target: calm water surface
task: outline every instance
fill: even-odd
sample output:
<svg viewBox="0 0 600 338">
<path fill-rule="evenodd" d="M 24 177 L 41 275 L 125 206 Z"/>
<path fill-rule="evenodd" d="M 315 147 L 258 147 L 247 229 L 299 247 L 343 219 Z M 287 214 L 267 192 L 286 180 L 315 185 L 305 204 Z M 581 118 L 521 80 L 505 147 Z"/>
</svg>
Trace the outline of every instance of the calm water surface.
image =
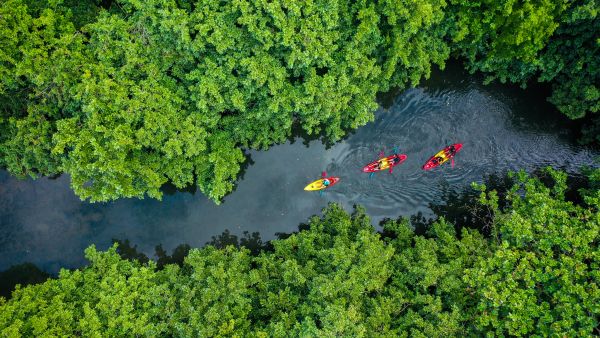
<svg viewBox="0 0 600 338">
<path fill-rule="evenodd" d="M 277 232 L 291 232 L 331 201 L 340 202 L 350 209 L 355 203 L 365 206 L 375 225 L 382 218 L 412 215 L 420 211 L 427 213 L 429 203 L 438 202 L 443 188 L 460 189 L 474 181 L 481 181 L 484 175 L 522 168 L 529 171 L 549 164 L 574 173 L 581 165 L 591 164 L 600 153 L 590 148 L 578 146 L 564 119 L 535 91 L 502 86 L 482 86 L 480 80 L 455 68 L 436 74 L 421 87 L 385 96 L 373 122 L 359 129 L 344 140 L 328 148 L 319 141 L 298 141 L 272 147 L 267 151 L 249 151 L 252 163 L 239 181 L 236 190 L 218 207 L 199 193 L 177 192 L 164 196 L 163 200 L 120 200 L 115 202 L 91 204 L 80 201 L 70 190 L 68 176 L 64 175 L 57 179 L 17 180 L 0 170 L 0 270 L 25 262 L 32 262 L 48 272 L 55 272 L 62 267 L 78 267 L 85 263 L 82 251 L 91 244 L 105 250 L 113 239 L 128 239 L 142 251 L 151 255 L 158 244 L 169 250 L 184 242 L 194 247 L 203 245 L 226 230 L 239 237 L 244 231 L 259 232 L 263 240 L 272 239 Z M 409 158 L 391 174 L 380 173 L 371 179 L 360 171 L 362 166 L 376 159 L 380 150 L 390 153 L 396 145 Z M 447 165 L 429 172 L 419 169 L 423 163 L 445 145 L 457 142 L 464 143 L 463 150 L 457 155 L 455 169 Z M 341 181 L 323 196 L 301 190 L 307 183 L 318 178 L 323 170 L 341 177 Z"/>
</svg>

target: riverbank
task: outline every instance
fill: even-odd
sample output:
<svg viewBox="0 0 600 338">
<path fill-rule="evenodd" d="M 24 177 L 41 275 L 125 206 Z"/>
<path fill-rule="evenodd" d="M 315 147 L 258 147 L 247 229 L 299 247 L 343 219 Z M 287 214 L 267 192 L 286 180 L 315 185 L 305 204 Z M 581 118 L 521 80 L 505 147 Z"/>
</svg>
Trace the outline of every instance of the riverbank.
<svg viewBox="0 0 600 338">
<path fill-rule="evenodd" d="M 363 208 L 357 208 L 351 216 L 336 203 L 327 207 L 321 217 L 313 217 L 302 230 L 284 239 L 272 241 L 272 248 L 259 254 L 232 246 L 218 249 L 213 246 L 190 250 L 182 265 L 168 264 L 158 268 L 155 262 L 141 263 L 120 258 L 115 247 L 100 253 L 92 246 L 85 251 L 91 265 L 80 271 L 63 271 L 58 279 L 20 290 L 7 302 L 0 301 L 0 332 L 7 334 L 34 335 L 42 333 L 57 335 L 152 335 L 167 336 L 262 335 L 285 336 L 290 335 L 393 336 L 409 332 L 414 335 L 436 336 L 481 335 L 530 335 L 534 334 L 586 336 L 595 334 L 598 325 L 600 295 L 597 280 L 600 227 L 598 213 L 600 202 L 596 182 L 583 194 L 582 205 L 565 200 L 567 175 L 546 169 L 546 179 L 531 179 L 523 172 L 513 177 L 515 184 L 502 194 L 487 190 L 478 200 L 490 214 L 489 223 L 479 220 L 480 227 L 492 229 L 487 235 L 468 227 L 457 228 L 443 219 L 433 222 L 423 234 L 415 233 L 408 220 L 386 221 L 381 234 L 375 232 Z"/>
<path fill-rule="evenodd" d="M 502 176 L 510 170 L 524 169 L 530 173 L 547 164 L 575 175 L 581 166 L 592 165 L 600 153 L 597 149 L 577 144 L 577 134 L 565 126 L 565 118 L 550 107 L 542 96 L 513 86 L 481 85 L 481 77 L 469 75 L 457 65 L 449 64 L 446 70 L 436 73 L 420 87 L 389 95 L 377 112 L 375 121 L 357 130 L 340 142 L 327 146 L 318 140 L 305 141 L 300 138 L 271 148 L 267 151 L 248 151 L 250 164 L 236 184 L 236 190 L 218 206 L 198 192 L 166 190 L 162 201 L 129 199 L 93 204 L 80 201 L 71 190 L 68 176 L 20 181 L 0 171 L 0 271 L 21 263 L 30 262 L 51 273 L 57 273 L 60 268 L 77 268 L 86 263 L 82 251 L 92 243 L 103 250 L 111 245 L 113 239 L 130 240 L 142 253 L 151 256 L 158 244 L 169 252 L 182 243 L 199 248 L 224 232 L 240 237 L 245 233 L 259 233 L 264 241 L 276 238 L 276 234 L 296 232 L 298 223 L 319 212 L 329 202 L 341 203 L 347 210 L 356 204 L 363 205 L 376 225 L 383 219 L 417 214 L 432 215 L 430 204 L 440 203 L 448 191 L 459 191 L 472 182 L 480 182 L 491 173 Z M 372 179 L 359 171 L 363 165 L 375 159 L 380 151 L 391 152 L 395 146 L 409 158 L 391 174 L 381 173 Z M 456 158 L 456 167 L 445 166 L 431 172 L 424 172 L 419 167 L 444 145 L 460 141 L 466 145 Z M 343 179 L 322 197 L 301 190 L 307 183 L 317 178 L 323 170 Z"/>
</svg>

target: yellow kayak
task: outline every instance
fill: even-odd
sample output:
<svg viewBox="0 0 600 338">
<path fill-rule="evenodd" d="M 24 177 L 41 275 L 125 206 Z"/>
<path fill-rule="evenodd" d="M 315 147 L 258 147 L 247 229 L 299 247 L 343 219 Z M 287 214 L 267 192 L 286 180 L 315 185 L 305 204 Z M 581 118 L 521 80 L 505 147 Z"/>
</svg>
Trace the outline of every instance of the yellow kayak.
<svg viewBox="0 0 600 338">
<path fill-rule="evenodd" d="M 326 178 L 322 178 L 313 182 L 312 182 L 305 187 L 304 190 L 308 191 L 312 191 L 321 190 L 332 186 L 338 182 L 339 181 L 339 177 L 328 177 Z M 325 179 L 329 180 L 330 184 L 326 186 L 322 183 Z"/>
</svg>

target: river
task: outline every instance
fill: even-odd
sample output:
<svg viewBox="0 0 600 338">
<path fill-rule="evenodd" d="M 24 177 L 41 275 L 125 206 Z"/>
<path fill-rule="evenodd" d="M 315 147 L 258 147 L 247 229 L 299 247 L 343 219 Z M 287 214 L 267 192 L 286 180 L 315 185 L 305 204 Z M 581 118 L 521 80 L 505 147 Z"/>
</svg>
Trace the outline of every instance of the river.
<svg viewBox="0 0 600 338">
<path fill-rule="evenodd" d="M 338 202 L 350 209 L 355 203 L 365 206 L 375 225 L 382 219 L 429 212 L 428 204 L 438 202 L 443 189 L 461 189 L 474 181 L 480 182 L 486 174 L 505 172 L 522 168 L 528 171 L 549 165 L 574 173 L 581 165 L 592 164 L 600 152 L 577 144 L 570 122 L 545 101 L 543 94 L 534 89 L 522 90 L 513 86 L 493 85 L 483 86 L 479 77 L 469 75 L 456 66 L 435 74 L 417 88 L 383 95 L 374 121 L 352 133 L 343 140 L 329 147 L 317 140 L 300 139 L 272 147 L 266 151 L 248 151 L 250 163 L 238 181 L 236 189 L 218 206 L 199 193 L 167 191 L 162 201 L 129 199 L 93 204 L 82 202 L 71 192 L 67 174 L 54 179 L 18 180 L 0 170 L 0 270 L 25 262 L 32 262 L 47 272 L 56 273 L 61 267 L 72 268 L 86 264 L 82 251 L 91 244 L 105 250 L 114 239 L 128 240 L 141 251 L 151 256 L 158 243 L 168 250 L 184 242 L 198 248 L 224 232 L 239 236 L 245 231 L 259 233 L 263 241 L 274 238 L 275 234 L 296 231 L 299 225 L 331 202 Z M 380 150 L 390 154 L 395 146 L 409 158 L 392 173 L 379 173 L 371 179 L 359 169 L 376 158 Z M 449 164 L 426 173 L 420 168 L 428 158 L 446 145 L 457 142 L 464 143 L 453 169 Z M 319 177 L 323 170 L 342 179 L 323 195 L 303 191 L 304 185 Z"/>
</svg>

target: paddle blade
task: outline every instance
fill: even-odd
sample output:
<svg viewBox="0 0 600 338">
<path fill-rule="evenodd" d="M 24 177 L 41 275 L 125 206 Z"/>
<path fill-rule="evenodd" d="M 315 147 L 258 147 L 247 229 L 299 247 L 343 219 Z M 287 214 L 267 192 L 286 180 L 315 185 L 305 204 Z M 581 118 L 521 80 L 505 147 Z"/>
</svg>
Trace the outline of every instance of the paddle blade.
<svg viewBox="0 0 600 338">
<path fill-rule="evenodd" d="M 321 175 L 323 178 L 327 176 L 327 172 L 325 171 L 323 171 Z"/>
<path fill-rule="evenodd" d="M 394 147 L 393 150 L 394 154 L 398 154 L 399 152 L 399 151 L 398 147 Z"/>
<path fill-rule="evenodd" d="M 454 168 L 454 158 L 452 158 L 451 161 L 451 167 Z"/>
<path fill-rule="evenodd" d="M 381 158 L 385 157 L 385 155 L 384 151 L 381 151 L 379 154 L 379 158 Z"/>
<path fill-rule="evenodd" d="M 392 174 L 393 172 L 393 166 L 391 166 L 389 170 L 389 173 Z"/>
<path fill-rule="evenodd" d="M 374 172 L 371 172 L 369 176 L 369 179 L 372 179 L 374 175 Z"/>
</svg>

